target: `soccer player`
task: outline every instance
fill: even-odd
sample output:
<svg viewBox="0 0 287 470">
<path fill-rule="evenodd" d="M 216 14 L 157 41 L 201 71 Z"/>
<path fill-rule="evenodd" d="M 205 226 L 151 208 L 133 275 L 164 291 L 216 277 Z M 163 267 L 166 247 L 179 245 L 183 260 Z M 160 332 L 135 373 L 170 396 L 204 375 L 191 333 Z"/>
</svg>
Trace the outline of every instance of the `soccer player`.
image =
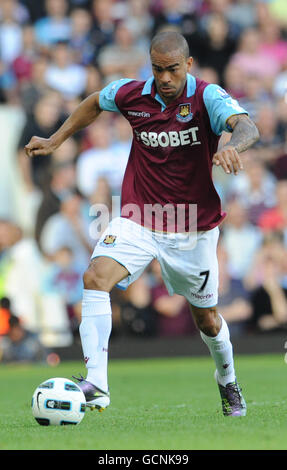
<svg viewBox="0 0 287 470">
<path fill-rule="evenodd" d="M 221 395 L 223 414 L 227 416 L 245 416 L 246 405 L 236 378 L 232 346 L 226 322 L 217 310 L 218 267 L 216 253 L 220 224 L 225 215 L 221 210 L 220 200 L 212 181 L 212 165 L 220 165 L 227 174 L 237 173 L 244 168 L 239 154 L 249 148 L 258 138 L 258 130 L 244 109 L 218 85 L 205 83 L 190 74 L 192 62 L 185 37 L 175 32 L 164 32 L 156 35 L 151 42 L 150 53 L 153 76 L 145 82 L 125 78 L 111 83 L 103 89 L 88 96 L 49 139 L 34 136 L 25 148 L 29 157 L 49 154 L 76 132 L 92 123 L 103 110 L 122 113 L 129 122 L 133 131 L 133 141 L 122 185 L 121 216 L 113 219 L 98 241 L 90 263 L 85 273 L 80 331 L 82 345 L 88 376 L 80 379 L 80 385 L 90 406 L 102 410 L 109 405 L 110 399 L 107 374 L 108 362 L 108 343 L 112 326 L 111 316 L 110 291 L 116 285 L 125 288 L 141 275 L 150 262 L 155 258 L 159 261 L 164 281 L 170 294 L 176 293 L 184 296 L 190 304 L 195 323 L 215 362 L 215 376 Z M 218 151 L 218 140 L 224 130 L 232 133 L 230 142 Z"/>
</svg>

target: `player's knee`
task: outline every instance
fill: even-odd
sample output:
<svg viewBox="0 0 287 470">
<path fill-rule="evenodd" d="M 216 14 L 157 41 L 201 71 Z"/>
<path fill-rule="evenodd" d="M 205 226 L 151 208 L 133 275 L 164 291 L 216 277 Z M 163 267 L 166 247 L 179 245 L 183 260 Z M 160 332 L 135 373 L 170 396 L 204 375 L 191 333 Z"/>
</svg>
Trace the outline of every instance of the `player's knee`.
<svg viewBox="0 0 287 470">
<path fill-rule="evenodd" d="M 109 291 L 110 287 L 108 282 L 106 278 L 101 272 L 100 270 L 93 267 L 89 266 L 85 272 L 83 276 L 83 279 L 84 289 L 95 290 L 105 291 Z"/>
<path fill-rule="evenodd" d="M 198 329 L 208 336 L 213 336 L 211 337 L 217 336 L 220 330 L 221 326 L 221 322 L 216 309 L 215 307 L 210 307 L 212 308 L 206 308 L 198 310 L 197 311 L 195 317 L 196 322 Z"/>
</svg>

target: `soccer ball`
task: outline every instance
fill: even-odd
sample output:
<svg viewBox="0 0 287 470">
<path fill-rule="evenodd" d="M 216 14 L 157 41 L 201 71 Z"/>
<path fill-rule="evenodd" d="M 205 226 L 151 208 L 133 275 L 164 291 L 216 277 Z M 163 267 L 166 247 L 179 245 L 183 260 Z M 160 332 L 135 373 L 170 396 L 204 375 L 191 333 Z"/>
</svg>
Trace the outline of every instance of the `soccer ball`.
<svg viewBox="0 0 287 470">
<path fill-rule="evenodd" d="M 78 385 L 66 378 L 57 378 L 59 377 L 49 379 L 39 385 L 34 392 L 32 399 L 32 413 L 38 423 L 45 426 L 52 425 L 80 424 L 85 414 L 86 406 L 86 402 L 84 394 Z"/>
</svg>

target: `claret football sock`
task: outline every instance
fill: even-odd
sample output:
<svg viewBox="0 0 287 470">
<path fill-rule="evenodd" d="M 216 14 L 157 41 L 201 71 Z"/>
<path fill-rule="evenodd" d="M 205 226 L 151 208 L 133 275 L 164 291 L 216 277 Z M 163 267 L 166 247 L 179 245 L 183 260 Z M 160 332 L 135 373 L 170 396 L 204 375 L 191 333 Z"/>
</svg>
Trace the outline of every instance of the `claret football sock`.
<svg viewBox="0 0 287 470">
<path fill-rule="evenodd" d="M 84 358 L 88 372 L 86 380 L 100 388 L 104 392 L 108 392 L 108 378 L 107 374 L 108 362 L 108 344 L 112 326 L 112 313 L 111 309 L 110 296 L 108 292 L 84 289 L 82 303 L 82 320 L 79 328 Z"/>
<path fill-rule="evenodd" d="M 236 380 L 234 368 L 233 352 L 233 348 L 230 340 L 230 336 L 228 326 L 224 318 L 220 315 L 222 322 L 221 328 L 217 336 L 213 337 L 208 336 L 202 332 L 200 332 L 202 338 L 208 347 L 211 354 L 215 362 L 216 368 L 216 374 L 217 380 L 222 386 L 226 386 L 227 384 L 235 381 Z"/>
</svg>

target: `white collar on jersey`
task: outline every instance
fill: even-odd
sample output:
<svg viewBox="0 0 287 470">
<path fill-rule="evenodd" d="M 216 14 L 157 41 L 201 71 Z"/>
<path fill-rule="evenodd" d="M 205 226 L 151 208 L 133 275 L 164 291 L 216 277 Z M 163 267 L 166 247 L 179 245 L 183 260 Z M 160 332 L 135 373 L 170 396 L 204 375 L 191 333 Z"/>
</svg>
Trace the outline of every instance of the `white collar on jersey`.
<svg viewBox="0 0 287 470">
<path fill-rule="evenodd" d="M 194 95 L 196 88 L 196 81 L 195 77 L 190 74 L 187 74 L 187 98 L 188 98 Z M 142 91 L 142 95 L 144 95 L 151 94 L 152 86 L 154 79 L 152 75 L 146 82 L 144 86 Z M 158 93 L 154 96 L 156 100 L 161 103 L 162 107 L 162 112 L 167 107 L 161 98 Z"/>
</svg>

